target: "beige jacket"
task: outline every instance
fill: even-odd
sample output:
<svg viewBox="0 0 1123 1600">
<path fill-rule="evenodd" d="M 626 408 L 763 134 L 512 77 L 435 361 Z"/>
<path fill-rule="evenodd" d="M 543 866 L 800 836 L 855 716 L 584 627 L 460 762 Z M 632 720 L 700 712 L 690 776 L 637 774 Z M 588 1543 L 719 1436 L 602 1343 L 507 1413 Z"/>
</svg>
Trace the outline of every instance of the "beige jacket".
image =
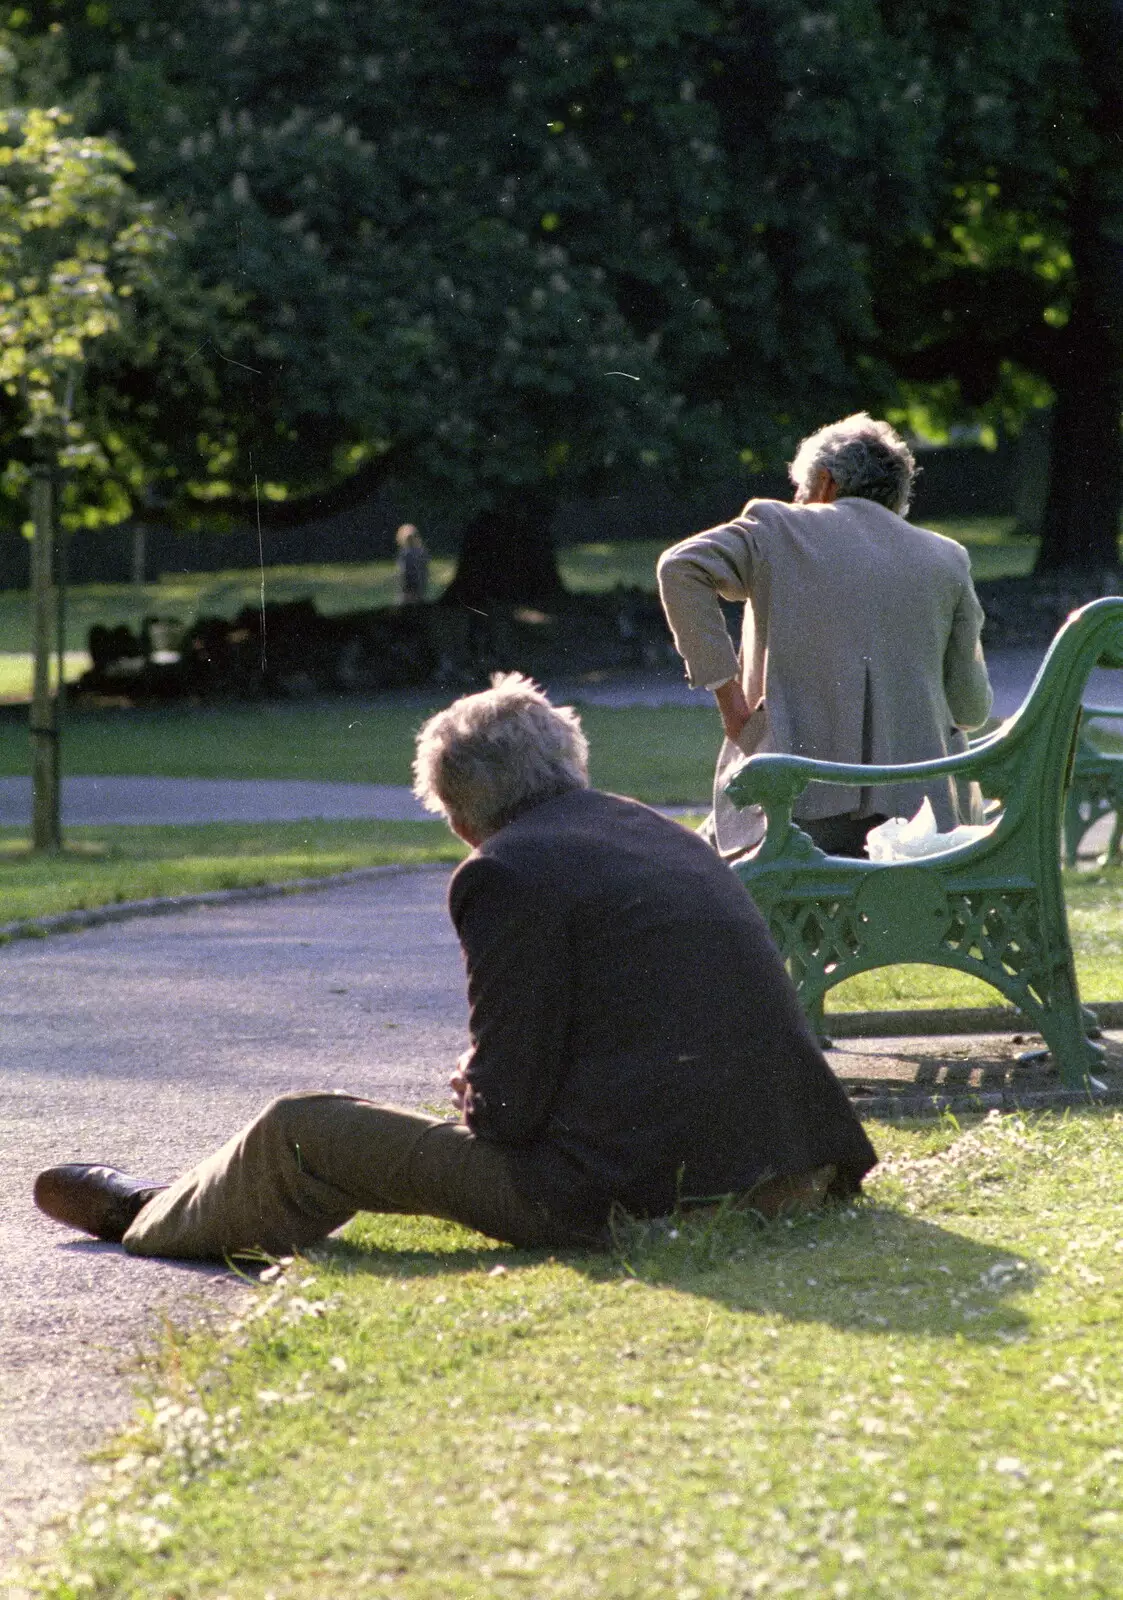
<svg viewBox="0 0 1123 1600">
<path fill-rule="evenodd" d="M 795 505 L 767 500 L 751 500 L 736 520 L 689 538 L 665 552 L 657 569 L 664 608 L 692 686 L 712 688 L 739 674 L 750 707 L 762 702 L 736 744 L 724 741 L 715 776 L 713 834 L 720 853 L 733 856 L 759 843 L 765 826 L 757 808 L 739 811 L 723 795 L 724 786 L 748 753 L 778 751 L 841 762 L 887 764 L 935 759 L 963 746 L 962 731 L 980 727 L 990 712 L 992 695 L 980 641 L 983 614 L 972 585 L 967 554 L 955 541 L 915 526 L 866 498 L 844 497 L 828 504 Z M 942 830 L 977 812 L 978 796 L 960 797 L 950 780 L 929 786 L 897 785 L 862 790 L 814 783 L 802 796 L 795 813 L 804 818 L 877 813 L 913 816 L 927 792 Z M 739 659 L 730 640 L 718 599 L 745 603 Z"/>
</svg>

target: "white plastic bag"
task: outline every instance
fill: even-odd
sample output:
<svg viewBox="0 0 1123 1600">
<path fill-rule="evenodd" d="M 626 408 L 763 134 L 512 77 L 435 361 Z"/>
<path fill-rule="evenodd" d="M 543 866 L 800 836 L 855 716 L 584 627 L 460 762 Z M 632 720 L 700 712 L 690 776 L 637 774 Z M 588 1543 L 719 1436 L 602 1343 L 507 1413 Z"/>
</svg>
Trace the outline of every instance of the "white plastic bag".
<svg viewBox="0 0 1123 1600">
<path fill-rule="evenodd" d="M 942 833 L 937 830 L 933 810 L 929 800 L 926 796 L 920 808 L 911 820 L 898 817 L 892 818 L 870 830 L 866 837 L 866 851 L 871 861 L 877 862 L 916 859 L 944 852 L 985 836 L 992 831 L 994 824 L 961 824 L 949 832 Z"/>
</svg>

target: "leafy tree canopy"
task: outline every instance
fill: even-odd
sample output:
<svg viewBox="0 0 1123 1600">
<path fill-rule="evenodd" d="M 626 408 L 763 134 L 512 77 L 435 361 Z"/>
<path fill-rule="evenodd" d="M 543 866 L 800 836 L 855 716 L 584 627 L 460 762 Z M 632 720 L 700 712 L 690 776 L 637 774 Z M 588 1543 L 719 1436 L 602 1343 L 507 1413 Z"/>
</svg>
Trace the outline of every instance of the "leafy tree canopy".
<svg viewBox="0 0 1123 1600">
<path fill-rule="evenodd" d="M 7 486 L 21 492 L 27 481 L 27 457 L 35 451 L 67 468 L 104 474 L 109 466 L 104 445 L 83 410 L 77 391 L 90 347 L 105 336 L 119 333 L 128 299 L 152 274 L 152 263 L 166 245 L 166 234 L 126 185 L 130 159 L 108 139 L 70 136 L 64 131 L 70 119 L 59 110 L 0 111 L 0 382 L 19 451 L 7 466 Z"/>
<path fill-rule="evenodd" d="M 68 92 L 89 107 L 90 127 L 115 135 L 136 161 L 135 187 L 184 219 L 185 259 L 207 295 L 197 341 L 174 361 L 107 373 L 167 443 L 165 461 L 197 500 L 314 490 L 350 478 L 357 493 L 390 482 L 422 513 L 443 510 L 461 521 L 537 489 L 588 493 L 650 467 L 666 480 L 692 481 L 780 460 L 805 429 L 862 403 L 941 423 L 970 414 L 1009 415 L 1036 397 L 1033 360 L 990 337 L 994 327 L 1031 325 L 1035 338 L 1063 313 L 1071 267 L 1056 176 L 1095 158 L 1064 8 L 1041 0 L 930 0 L 912 7 L 846 0 L 423 0 L 40 0 L 11 15 L 25 38 L 53 42 Z M 175 442 L 189 436 L 203 469 L 193 471 Z"/>
</svg>

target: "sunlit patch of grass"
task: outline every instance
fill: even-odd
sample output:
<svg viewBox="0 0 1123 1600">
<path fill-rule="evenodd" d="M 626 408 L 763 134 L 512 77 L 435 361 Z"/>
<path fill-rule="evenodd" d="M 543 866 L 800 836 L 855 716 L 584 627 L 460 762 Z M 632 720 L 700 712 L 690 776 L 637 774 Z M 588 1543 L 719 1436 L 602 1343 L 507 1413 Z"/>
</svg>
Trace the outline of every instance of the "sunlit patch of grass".
<svg viewBox="0 0 1123 1600">
<path fill-rule="evenodd" d="M 943 518 L 925 524 L 964 545 L 970 557 L 973 578 L 978 582 L 1009 577 L 1021 577 L 1032 572 L 1037 552 L 1038 540 L 1014 535 L 1016 519 L 1011 517 Z"/>
<path fill-rule="evenodd" d="M 65 775 L 291 779 L 409 785 L 416 733 L 425 718 L 453 697 L 436 695 L 420 705 L 329 701 L 314 704 L 286 703 L 75 712 L 67 716 L 62 739 L 62 764 Z M 720 727 L 713 708 L 703 707 L 582 707 L 582 721 L 591 742 L 591 777 L 596 786 L 656 803 L 709 805 Z M 30 768 L 27 723 L 11 714 L 0 720 L 0 775 L 25 775 Z"/>
<path fill-rule="evenodd" d="M 208 890 L 247 887 L 325 875 L 367 865 L 453 863 L 464 857 L 465 847 L 439 822 L 313 822 L 301 823 L 215 824 L 186 827 L 137 827 L 69 829 L 66 850 L 61 856 L 28 855 L 25 834 L 0 829 L 0 924 L 98 906 Z"/>
<path fill-rule="evenodd" d="M 0 703 L 7 702 L 30 701 L 33 678 L 33 663 L 29 653 L 0 652 Z M 76 681 L 90 665 L 90 659 L 85 650 L 69 650 L 65 657 L 65 673 L 67 683 Z M 52 683 L 57 682 L 57 675 L 52 672 Z"/>
<path fill-rule="evenodd" d="M 1115 1597 L 1123 1548 L 1123 1282 L 1114 1216 L 1123 1198 L 1123 1117 L 1102 1113 L 873 1129 L 888 1159 L 866 1202 L 808 1221 L 764 1225 L 732 1210 L 622 1227 L 614 1255 L 524 1253 L 493 1246 L 463 1229 L 421 1219 L 360 1217 L 334 1242 L 282 1275 L 225 1334 L 171 1335 L 149 1369 L 140 1425 L 122 1441 L 64 1556 L 37 1580 L 42 1595 L 242 1597 L 388 1593 L 414 1600 L 477 1596 L 714 1597 L 795 1594 L 916 1600 L 1068 1595 Z"/>
</svg>

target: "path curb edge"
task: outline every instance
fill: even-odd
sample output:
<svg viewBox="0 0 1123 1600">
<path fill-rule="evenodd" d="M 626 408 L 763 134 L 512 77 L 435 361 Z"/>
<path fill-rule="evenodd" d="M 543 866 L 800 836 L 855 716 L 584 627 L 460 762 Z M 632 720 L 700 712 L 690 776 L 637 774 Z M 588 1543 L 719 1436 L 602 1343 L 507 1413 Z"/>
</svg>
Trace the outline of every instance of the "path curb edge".
<svg viewBox="0 0 1123 1600">
<path fill-rule="evenodd" d="M 450 870 L 454 864 L 446 862 L 395 863 L 352 869 L 339 873 L 272 883 L 189 893 L 183 895 L 122 902 L 86 909 L 77 909 L 40 918 L 31 918 L 0 925 L 0 945 L 20 939 L 36 939 L 138 918 L 168 914 L 199 907 L 219 906 L 318 891 L 341 885 L 421 872 Z"/>
</svg>

